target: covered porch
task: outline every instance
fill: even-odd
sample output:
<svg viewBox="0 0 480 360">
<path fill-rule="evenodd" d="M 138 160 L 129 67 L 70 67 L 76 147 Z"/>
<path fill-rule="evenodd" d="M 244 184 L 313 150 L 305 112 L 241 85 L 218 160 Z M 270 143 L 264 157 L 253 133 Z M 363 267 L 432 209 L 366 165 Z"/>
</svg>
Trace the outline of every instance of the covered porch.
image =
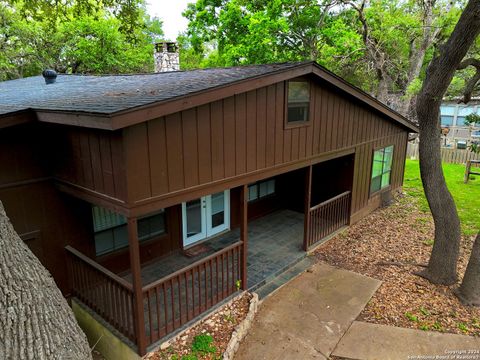
<svg viewBox="0 0 480 360">
<path fill-rule="evenodd" d="M 277 274 L 306 255 L 303 250 L 304 214 L 284 209 L 253 220 L 248 223 L 247 286 L 243 287 L 242 264 L 243 241 L 240 241 L 241 229 L 234 229 L 196 246 L 203 248 L 199 254 L 191 256 L 179 252 L 167 255 L 141 267 L 141 292 L 143 314 L 135 313 L 135 301 L 132 272 L 120 276 L 109 271 L 74 249 L 67 247 L 70 257 L 70 272 L 73 276 L 74 294 L 83 304 L 90 308 L 114 328 L 125 341 L 135 345 L 138 340 L 136 333 L 143 330 L 147 347 L 168 335 L 241 289 L 251 288 L 262 285 L 268 278 Z M 143 325 L 141 329 L 135 329 L 135 316 L 141 317 Z"/>
<path fill-rule="evenodd" d="M 304 214 L 286 209 L 282 209 L 248 222 L 247 275 L 247 288 L 250 289 L 257 286 L 270 276 L 274 275 L 299 259 L 305 256 L 303 249 L 304 221 Z M 142 284 L 147 285 L 167 276 L 172 273 L 188 267 L 195 263 L 211 256 L 234 244 L 240 240 L 240 230 L 239 228 L 226 232 L 197 246 L 187 253 L 180 251 L 158 259 L 142 267 Z M 128 281 L 132 281 L 132 274 L 128 273 L 123 278 Z M 200 253 L 194 255 L 190 255 L 196 251 Z"/>
<path fill-rule="evenodd" d="M 114 273 L 72 248 L 67 247 L 72 294 L 112 327 L 142 355 L 146 353 L 147 348 L 196 318 L 209 309 L 241 290 L 254 289 L 305 257 L 305 251 L 336 230 L 349 223 L 350 213 L 350 191 L 337 186 L 339 182 L 331 179 L 331 189 L 325 188 L 321 191 L 311 190 L 314 183 L 325 184 L 322 178 L 327 167 L 314 165 L 299 169 L 276 178 L 277 194 L 265 197 L 262 201 L 249 201 L 256 195 L 247 184 L 230 190 L 231 212 L 232 228 L 189 246 L 177 250 L 148 262 L 141 264 L 139 242 L 136 218 L 127 218 L 128 240 L 128 252 L 130 260 L 130 271 L 123 273 Z M 262 190 L 262 183 L 268 191 L 269 179 L 256 184 L 259 195 Z"/>
</svg>

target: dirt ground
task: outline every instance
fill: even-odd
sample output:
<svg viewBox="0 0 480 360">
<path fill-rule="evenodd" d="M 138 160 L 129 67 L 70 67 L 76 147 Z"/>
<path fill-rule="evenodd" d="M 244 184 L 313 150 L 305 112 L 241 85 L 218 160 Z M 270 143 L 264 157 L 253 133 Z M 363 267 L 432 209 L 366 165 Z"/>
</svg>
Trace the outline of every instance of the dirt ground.
<svg viewBox="0 0 480 360">
<path fill-rule="evenodd" d="M 480 336 L 480 308 L 462 306 L 452 291 L 458 286 L 437 286 L 414 274 L 427 264 L 433 243 L 433 220 L 430 215 L 420 211 L 416 199 L 406 194 L 399 194 L 392 205 L 378 210 L 360 221 L 319 248 L 315 253 L 317 260 L 381 280 L 382 284 L 361 314 L 358 320 L 374 323 L 426 330 Z M 463 277 L 473 243 L 474 237 L 463 237 L 459 265 L 459 276 Z"/>
<path fill-rule="evenodd" d="M 164 350 L 158 350 L 157 352 L 145 355 L 145 359 L 151 360 L 180 359 L 185 356 L 189 359 L 193 359 L 191 347 L 194 337 L 201 334 L 205 334 L 209 335 L 214 339 L 212 344 L 216 350 L 213 354 L 196 354 L 196 359 L 219 359 L 225 351 L 234 329 L 239 323 L 245 319 L 249 309 L 251 294 L 245 293 L 243 296 L 224 306 L 197 325 L 189 329 L 181 336 L 171 343 L 171 346 Z M 190 354 L 192 358 L 188 357 Z"/>
</svg>

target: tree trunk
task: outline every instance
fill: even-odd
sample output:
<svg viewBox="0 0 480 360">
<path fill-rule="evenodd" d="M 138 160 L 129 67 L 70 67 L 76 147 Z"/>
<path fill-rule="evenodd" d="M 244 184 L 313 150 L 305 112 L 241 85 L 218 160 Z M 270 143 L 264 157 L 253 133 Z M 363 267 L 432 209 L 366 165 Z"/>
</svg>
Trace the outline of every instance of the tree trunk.
<svg viewBox="0 0 480 360">
<path fill-rule="evenodd" d="M 474 243 L 472 251 L 466 271 L 461 285 L 456 292 L 456 294 L 459 298 L 463 304 L 471 306 L 480 306 L 480 233 L 478 233 Z"/>
<path fill-rule="evenodd" d="M 378 75 L 377 74 L 378 84 L 376 98 L 383 103 L 387 104 L 388 102 L 388 94 L 389 90 L 391 87 L 392 81 L 383 73 Z"/>
<path fill-rule="evenodd" d="M 421 107 L 417 104 L 417 111 L 420 124 L 420 138 L 419 151 L 421 176 L 426 196 L 433 216 L 435 227 L 435 239 L 428 267 L 419 274 L 434 283 L 450 285 L 457 282 L 457 264 L 459 253 L 460 235 L 460 223 L 454 201 L 447 187 L 443 173 L 440 149 L 440 126 L 429 126 L 429 123 L 438 123 L 438 115 L 440 111 Z"/>
<path fill-rule="evenodd" d="M 457 279 L 457 267 L 460 239 L 460 224 L 455 204 L 446 184 L 442 168 L 440 146 L 440 125 L 439 108 L 443 97 L 449 85 L 458 66 L 475 40 L 480 30 L 480 0 L 470 0 L 464 10 L 455 28 L 446 44 L 441 47 L 439 55 L 433 59 L 428 68 L 425 80 L 418 96 L 416 106 L 420 129 L 420 169 L 424 190 L 435 222 L 435 240 L 428 267 L 420 274 L 434 283 L 449 285 L 454 284 Z"/>
<path fill-rule="evenodd" d="M 51 276 L 16 233 L 5 212 L 3 206 L 0 201 L 0 359 L 91 359 L 91 352 L 85 335 L 79 327 L 69 306 Z"/>
</svg>

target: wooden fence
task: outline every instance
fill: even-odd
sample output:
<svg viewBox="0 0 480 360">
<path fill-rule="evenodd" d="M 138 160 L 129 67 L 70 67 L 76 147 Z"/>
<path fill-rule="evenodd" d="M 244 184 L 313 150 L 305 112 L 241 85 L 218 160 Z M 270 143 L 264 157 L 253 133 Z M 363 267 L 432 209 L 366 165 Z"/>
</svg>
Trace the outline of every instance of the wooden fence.
<svg viewBox="0 0 480 360">
<path fill-rule="evenodd" d="M 459 149 L 441 148 L 442 161 L 446 163 L 466 164 L 467 160 L 480 160 L 480 154 L 475 154 L 467 149 Z M 418 160 L 419 156 L 418 143 L 411 143 L 409 142 L 407 146 L 407 158 L 414 159 Z"/>
<path fill-rule="evenodd" d="M 308 216 L 310 217 L 309 223 L 309 227 L 307 231 L 307 248 L 308 248 L 327 236 L 349 223 L 350 215 L 351 191 L 347 191 L 310 208 Z"/>
</svg>

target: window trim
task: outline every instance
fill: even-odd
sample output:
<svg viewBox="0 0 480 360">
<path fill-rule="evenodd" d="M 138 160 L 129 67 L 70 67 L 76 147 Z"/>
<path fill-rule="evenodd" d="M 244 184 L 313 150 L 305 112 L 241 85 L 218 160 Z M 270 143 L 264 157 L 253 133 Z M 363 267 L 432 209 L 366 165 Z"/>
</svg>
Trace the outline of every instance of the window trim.
<svg viewBox="0 0 480 360">
<path fill-rule="evenodd" d="M 284 109 L 284 129 L 289 129 L 310 126 L 311 122 L 312 112 L 313 114 L 312 99 L 312 83 L 309 79 L 305 79 L 299 78 L 301 79 L 292 79 L 284 81 L 284 100 L 285 104 Z M 303 121 L 289 122 L 288 119 L 288 110 L 289 106 L 288 101 L 288 97 L 289 83 L 291 82 L 304 82 L 309 84 L 309 104 L 308 109 L 307 120 Z"/>
<path fill-rule="evenodd" d="M 369 198 L 382 193 L 391 189 L 391 183 L 393 170 L 393 166 L 395 150 L 395 145 L 393 144 L 387 144 L 387 145 L 375 147 L 373 149 L 371 157 L 372 161 L 371 160 L 371 165 L 369 177 L 369 188 L 368 186 L 369 194 Z M 392 147 L 392 162 L 390 170 L 390 174 L 389 183 L 388 185 L 384 187 L 372 192 L 371 188 L 372 182 L 372 178 L 375 152 L 379 150 L 389 148 L 387 147 Z M 382 173 L 382 178 L 385 173 L 383 171 Z"/>
</svg>

